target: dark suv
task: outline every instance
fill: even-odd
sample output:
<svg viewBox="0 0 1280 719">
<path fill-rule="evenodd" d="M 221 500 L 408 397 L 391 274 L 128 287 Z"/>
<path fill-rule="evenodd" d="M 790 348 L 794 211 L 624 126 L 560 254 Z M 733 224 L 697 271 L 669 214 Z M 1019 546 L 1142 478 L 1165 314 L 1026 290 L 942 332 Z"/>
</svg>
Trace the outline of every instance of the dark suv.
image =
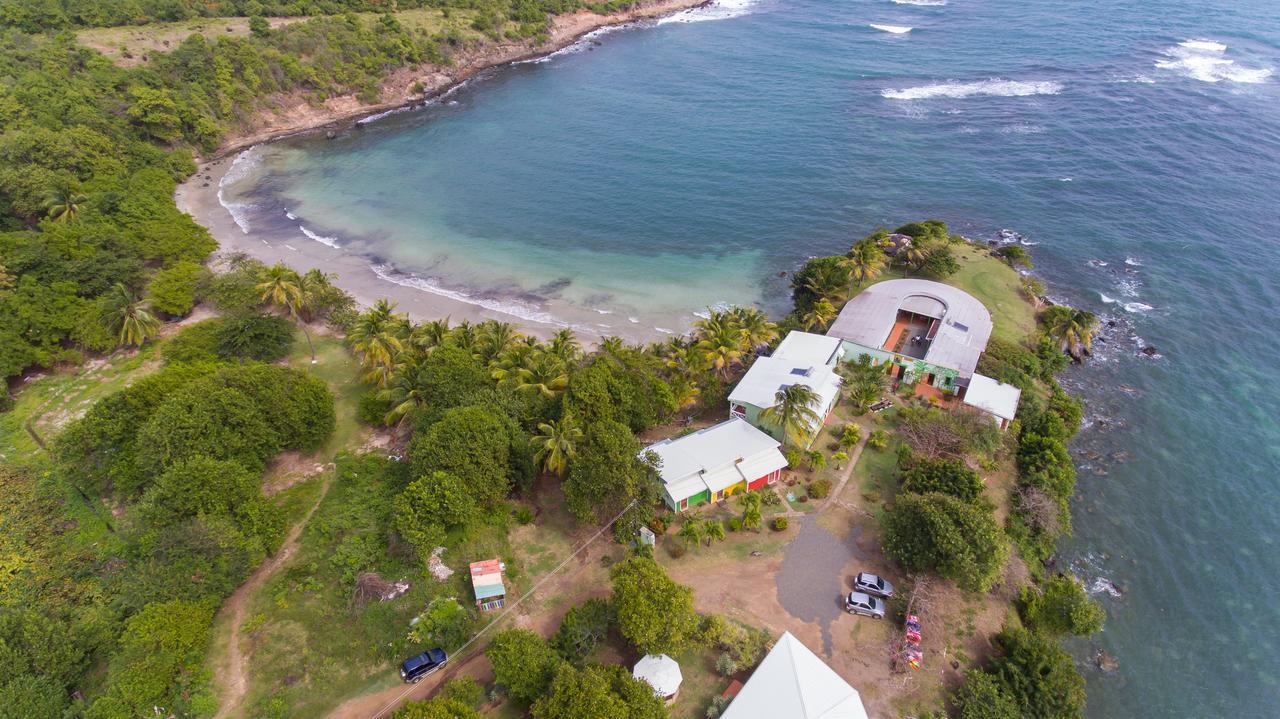
<svg viewBox="0 0 1280 719">
<path fill-rule="evenodd" d="M 448 660 L 446 652 L 440 648 L 434 648 L 406 660 L 402 663 L 400 674 L 403 680 L 408 683 L 416 683 L 445 666 Z"/>
</svg>

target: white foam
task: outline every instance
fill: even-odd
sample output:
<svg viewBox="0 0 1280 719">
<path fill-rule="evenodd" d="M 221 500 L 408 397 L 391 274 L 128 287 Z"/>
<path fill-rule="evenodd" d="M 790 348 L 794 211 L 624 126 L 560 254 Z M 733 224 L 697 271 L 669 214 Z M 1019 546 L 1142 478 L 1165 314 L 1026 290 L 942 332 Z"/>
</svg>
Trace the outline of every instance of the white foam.
<svg viewBox="0 0 1280 719">
<path fill-rule="evenodd" d="M 631 23 L 626 23 L 619 25 L 612 25 L 599 28 L 585 33 L 574 42 L 560 49 L 543 56 L 530 59 L 517 61 L 511 64 L 540 64 L 548 62 L 552 59 L 568 55 L 576 54 L 587 51 L 594 45 L 597 38 L 631 25 Z M 442 97 L 447 97 L 465 82 L 445 93 Z M 456 104 L 455 100 L 446 104 Z"/>
<path fill-rule="evenodd" d="M 1063 177 L 1058 179 L 1061 182 L 1070 182 L 1074 181 L 1072 177 Z"/>
<path fill-rule="evenodd" d="M 1274 72 L 1270 67 L 1248 67 L 1237 65 L 1235 61 L 1226 57 L 1227 45 L 1210 40 L 1192 39 L 1164 49 L 1162 53 L 1166 59 L 1157 60 L 1154 64 L 1156 68 L 1175 72 L 1185 77 L 1208 83 L 1227 82 L 1254 84 L 1265 82 Z"/>
<path fill-rule="evenodd" d="M 1101 300 L 1104 304 L 1113 304 L 1117 302 L 1117 300 L 1099 291 L 1099 293 Z"/>
<path fill-rule="evenodd" d="M 318 234 L 312 231 L 305 226 L 299 225 L 299 230 L 309 238 L 320 243 L 336 249 L 340 247 L 337 238 L 324 236 Z"/>
<path fill-rule="evenodd" d="M 671 23 L 688 23 L 728 19 L 741 16 L 749 13 L 756 0 L 716 0 L 706 6 L 694 8 L 660 18 L 656 23 L 660 25 Z"/>
<path fill-rule="evenodd" d="M 286 209 L 284 213 L 286 217 L 286 218 L 290 220 L 296 220 L 297 218 L 294 214 L 287 210 Z"/>
<path fill-rule="evenodd" d="M 943 97 L 948 98 L 965 98 L 979 96 L 992 96 L 1011 97 L 1058 94 L 1063 88 L 1063 84 L 1056 81 L 1018 81 L 993 78 L 987 80 L 963 83 L 952 81 L 944 83 L 897 89 L 886 89 L 881 92 L 882 97 L 895 100 L 919 100 Z"/>
<path fill-rule="evenodd" d="M 590 331 L 590 329 L 574 326 L 557 318 L 550 314 L 525 304 L 516 302 L 505 302 L 493 299 L 473 297 L 464 292 L 443 288 L 432 279 L 401 273 L 389 264 L 371 265 L 372 272 L 383 281 L 445 297 L 526 320 L 554 326 Z"/>
<path fill-rule="evenodd" d="M 639 323 L 639 319 L 635 317 L 629 317 L 627 318 L 630 323 L 637 324 Z"/>
<path fill-rule="evenodd" d="M 947 0 L 890 0 L 895 4 L 922 6 L 943 6 L 947 5 Z"/>
<path fill-rule="evenodd" d="M 404 105 L 369 115 L 355 121 L 355 126 L 362 126 L 392 115 L 408 111 L 415 108 L 411 105 Z"/>
<path fill-rule="evenodd" d="M 1154 309 L 1152 306 L 1141 302 L 1131 302 L 1121 305 L 1126 312 L 1135 313 L 1143 313 Z"/>
<path fill-rule="evenodd" d="M 260 154 L 256 152 L 258 146 L 252 146 L 235 157 L 227 171 L 220 179 L 217 195 L 218 200 L 244 234 L 249 234 L 250 226 L 247 219 L 247 213 L 256 206 L 251 203 L 241 203 L 228 201 L 224 194 L 226 188 L 239 182 L 253 173 L 261 164 Z"/>
<path fill-rule="evenodd" d="M 603 315 L 609 315 L 614 313 L 612 311 L 603 309 L 593 308 L 596 313 Z"/>
<path fill-rule="evenodd" d="M 1131 266 L 1142 266 L 1142 262 L 1136 258 L 1132 256 L 1127 256 L 1124 261 L 1125 264 Z"/>
<path fill-rule="evenodd" d="M 283 245 L 289 250 L 297 252 L 297 248 L 293 247 L 293 246 L 286 243 L 286 244 Z"/>
<path fill-rule="evenodd" d="M 905 34 L 912 31 L 914 27 L 908 26 L 901 26 L 880 24 L 870 23 L 869 27 L 889 33 L 894 34 Z"/>
<path fill-rule="evenodd" d="M 659 332 L 663 334 L 672 335 L 670 334 L 675 334 L 674 331 L 669 329 L 655 326 L 654 329 Z"/>
</svg>

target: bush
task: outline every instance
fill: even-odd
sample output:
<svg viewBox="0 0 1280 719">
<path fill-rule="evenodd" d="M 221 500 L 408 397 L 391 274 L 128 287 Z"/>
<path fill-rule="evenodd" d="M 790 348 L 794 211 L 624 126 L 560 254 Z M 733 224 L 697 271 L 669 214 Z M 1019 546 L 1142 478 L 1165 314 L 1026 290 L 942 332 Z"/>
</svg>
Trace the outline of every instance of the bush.
<svg viewBox="0 0 1280 719">
<path fill-rule="evenodd" d="M 817 479 L 809 483 L 808 488 L 808 496 L 814 499 L 821 499 L 826 497 L 830 494 L 831 488 L 831 482 L 827 479 Z"/>
<path fill-rule="evenodd" d="M 963 588 L 970 591 L 986 591 L 997 578 L 1008 554 L 1007 540 L 994 518 L 990 507 L 982 507 L 939 492 L 923 495 L 904 493 L 899 496 L 883 522 L 883 544 L 886 554 L 900 562 L 908 571 L 935 571 L 942 577 L 956 581 Z"/>
<path fill-rule="evenodd" d="M 551 639 L 551 645 L 562 658 L 581 667 L 585 660 L 606 637 L 613 622 L 613 611 L 608 601 L 600 598 L 593 598 L 569 610 L 566 614 L 557 632 Z"/>
<path fill-rule="evenodd" d="M 441 647 L 450 652 L 455 650 L 468 639 L 473 618 L 470 611 L 452 598 L 442 598 L 434 601 L 418 618 L 409 633 L 408 639 L 415 644 Z"/>
<path fill-rule="evenodd" d="M 152 305 L 156 310 L 172 316 L 187 316 L 199 299 L 199 290 L 208 277 L 208 270 L 198 263 L 187 260 L 182 260 L 157 272 L 148 285 L 146 294 Z"/>
<path fill-rule="evenodd" d="M 941 460 L 931 460 L 925 459 L 917 462 L 902 475 L 901 491 L 922 494 L 937 492 L 968 501 L 973 501 L 980 497 L 985 487 L 983 480 L 962 461 L 953 459 Z"/>
<path fill-rule="evenodd" d="M 851 448 L 857 444 L 861 437 L 861 427 L 855 423 L 847 423 L 842 429 L 839 441 L 840 446 L 846 449 Z"/>
<path fill-rule="evenodd" d="M 683 558 L 688 550 L 688 545 L 682 540 L 677 538 L 673 538 L 668 540 L 664 541 L 668 555 L 675 559 Z"/>
<path fill-rule="evenodd" d="M 1036 629 L 1054 635 L 1069 634 L 1085 636 L 1101 631 L 1105 618 L 1105 612 L 1100 604 L 1090 598 L 1079 580 L 1069 575 L 1059 574 L 1046 581 L 1038 591 L 1030 587 L 1024 588 L 1022 596 L 1021 606 L 1024 619 Z"/>
<path fill-rule="evenodd" d="M 524 505 L 520 505 L 516 507 L 514 514 L 514 518 L 519 525 L 528 525 L 535 519 L 535 512 L 529 507 Z"/>
<path fill-rule="evenodd" d="M 1005 690 L 1018 706 L 1020 716 L 1035 719 L 1068 719 L 1081 716 L 1085 701 L 1084 679 L 1079 672 L 1072 657 L 1051 639 L 1024 629 L 1007 627 L 992 639 L 1001 654 L 992 661 L 989 671 L 999 679 Z"/>
<path fill-rule="evenodd" d="M 537 634 L 527 629 L 507 629 L 495 635 L 484 653 L 493 667 L 496 682 L 506 687 L 509 696 L 522 705 L 527 706 L 546 692 L 561 661 L 560 656 Z"/>
<path fill-rule="evenodd" d="M 664 518 L 660 516 L 654 516 L 648 523 L 649 528 L 657 535 L 660 536 L 665 534 L 667 528 L 667 524 Z"/>
<path fill-rule="evenodd" d="M 364 424 L 381 427 L 385 424 L 385 419 L 391 408 L 391 402 L 379 398 L 380 390 L 374 388 L 362 394 L 358 402 L 357 415 L 358 420 Z"/>
<path fill-rule="evenodd" d="M 220 317 L 195 323 L 183 328 L 176 334 L 161 344 L 161 355 L 167 363 L 184 363 L 215 362 L 220 359 L 218 352 L 218 331 L 224 322 Z"/>
<path fill-rule="evenodd" d="M 962 683 L 952 695 L 952 702 L 956 709 L 956 719 L 1020 719 L 1018 706 L 997 678 L 980 670 L 968 670 Z"/>
<path fill-rule="evenodd" d="M 728 527 L 729 531 L 734 532 L 740 531 L 742 528 L 742 518 L 735 516 L 729 519 Z"/>
<path fill-rule="evenodd" d="M 775 517 L 771 523 L 772 529 L 776 531 L 783 531 L 787 529 L 789 525 L 788 517 Z"/>
<path fill-rule="evenodd" d="M 716 663 L 716 671 L 723 676 L 728 677 L 738 672 L 738 666 L 731 655 L 726 652 L 722 652 L 718 657 Z"/>
<path fill-rule="evenodd" d="M 264 362 L 275 362 L 288 355 L 294 340 L 294 327 L 287 319 L 273 315 L 246 313 L 223 318 L 216 329 L 217 354 L 224 359 L 258 360 Z"/>
<path fill-rule="evenodd" d="M 697 622 L 697 615 L 694 610 L 691 590 L 671 580 L 654 560 L 642 557 L 632 557 L 612 569 L 613 600 L 620 634 L 643 654 L 675 653 L 688 644 Z"/>
<path fill-rule="evenodd" d="M 868 437 L 868 446 L 877 451 L 882 451 L 887 448 L 889 441 L 889 436 L 887 432 L 883 430 L 873 430 Z"/>
</svg>

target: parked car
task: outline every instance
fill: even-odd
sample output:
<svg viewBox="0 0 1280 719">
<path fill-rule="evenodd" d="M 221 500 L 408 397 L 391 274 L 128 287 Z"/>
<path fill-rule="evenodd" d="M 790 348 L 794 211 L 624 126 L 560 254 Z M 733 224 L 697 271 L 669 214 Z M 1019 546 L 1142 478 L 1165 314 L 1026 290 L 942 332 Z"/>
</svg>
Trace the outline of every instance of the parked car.
<svg viewBox="0 0 1280 719">
<path fill-rule="evenodd" d="M 877 619 L 883 619 L 887 610 L 883 600 L 861 592 L 850 592 L 846 598 L 845 608 L 849 613 L 867 616 Z"/>
<path fill-rule="evenodd" d="M 855 577 L 854 586 L 855 590 L 872 596 L 886 599 L 892 597 L 894 593 L 894 588 L 892 584 L 883 578 L 877 575 L 865 572 L 861 572 Z"/>
<path fill-rule="evenodd" d="M 402 664 L 400 672 L 402 679 L 408 683 L 416 683 L 438 670 L 447 664 L 448 656 L 442 648 L 434 648 L 405 660 Z"/>
</svg>

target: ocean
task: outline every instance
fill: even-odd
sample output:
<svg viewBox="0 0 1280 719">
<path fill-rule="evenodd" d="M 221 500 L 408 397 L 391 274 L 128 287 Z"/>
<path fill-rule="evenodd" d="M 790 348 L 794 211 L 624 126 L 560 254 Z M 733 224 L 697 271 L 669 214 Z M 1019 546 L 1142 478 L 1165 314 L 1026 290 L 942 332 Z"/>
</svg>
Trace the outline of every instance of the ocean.
<svg viewBox="0 0 1280 719">
<path fill-rule="evenodd" d="M 222 191 L 244 226 L 268 226 L 365 255 L 386 278 L 506 311 L 602 333 L 658 336 L 683 330 L 708 305 L 754 302 L 781 313 L 789 304 L 786 276 L 808 257 L 836 253 L 877 226 L 938 217 L 966 236 L 1027 244 L 1052 297 L 1096 311 L 1108 322 L 1093 361 L 1066 374 L 1065 383 L 1088 400 L 1086 427 L 1072 448 L 1081 469 L 1072 536 L 1061 544 L 1061 564 L 1083 577 L 1111 615 L 1103 633 L 1071 644 L 1087 676 L 1090 717 L 1280 717 L 1280 381 L 1275 374 L 1280 323 L 1280 10 L 1274 0 L 1081 0 L 1069 4 L 1039 0 L 731 0 L 655 22 L 596 34 L 553 57 L 488 73 L 424 108 L 389 115 L 330 140 L 312 135 L 271 143 L 240 157 Z M 1101 648 L 1119 659 L 1119 671 L 1102 674 L 1088 661 Z"/>
</svg>

